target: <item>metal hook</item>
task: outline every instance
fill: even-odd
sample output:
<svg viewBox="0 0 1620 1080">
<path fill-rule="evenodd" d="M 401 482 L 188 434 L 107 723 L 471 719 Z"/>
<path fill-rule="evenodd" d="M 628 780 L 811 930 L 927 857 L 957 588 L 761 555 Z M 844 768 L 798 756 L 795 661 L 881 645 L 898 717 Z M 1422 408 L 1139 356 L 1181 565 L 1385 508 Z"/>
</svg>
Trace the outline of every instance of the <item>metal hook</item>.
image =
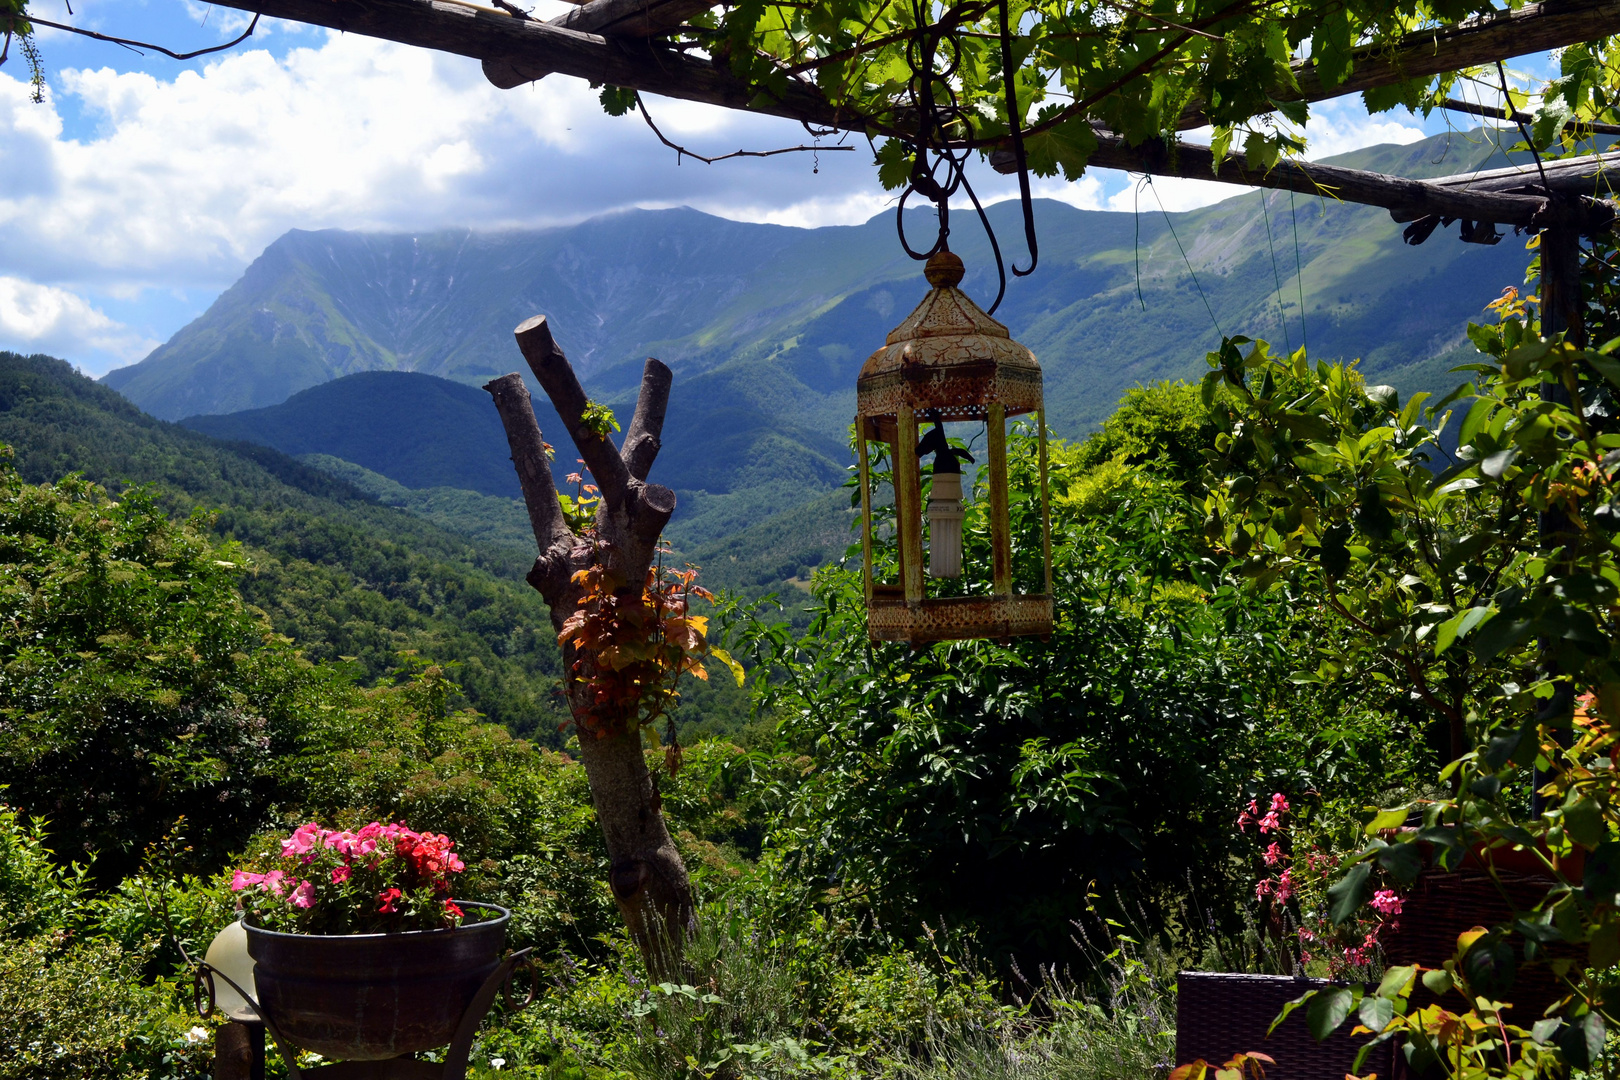
<svg viewBox="0 0 1620 1080">
<path fill-rule="evenodd" d="M 1027 269 L 1020 269 L 1014 263 L 1012 269 L 1015 276 L 1022 277 L 1033 273 L 1038 263 L 1038 250 L 1026 153 L 1022 135 L 1016 89 L 1008 5 L 1008 0 L 1000 0 L 1000 31 L 1005 93 L 1009 127 L 1017 168 L 1026 241 L 1032 261 Z"/>
</svg>

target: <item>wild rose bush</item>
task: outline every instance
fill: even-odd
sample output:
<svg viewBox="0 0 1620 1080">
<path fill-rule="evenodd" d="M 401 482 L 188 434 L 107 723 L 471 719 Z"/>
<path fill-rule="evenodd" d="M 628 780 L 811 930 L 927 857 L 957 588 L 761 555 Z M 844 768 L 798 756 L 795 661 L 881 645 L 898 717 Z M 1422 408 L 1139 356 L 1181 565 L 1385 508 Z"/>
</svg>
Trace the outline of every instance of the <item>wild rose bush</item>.
<svg viewBox="0 0 1620 1080">
<path fill-rule="evenodd" d="M 451 876 L 466 868 L 448 836 L 416 832 L 402 825 L 373 822 L 355 832 L 327 829 L 311 821 L 280 842 L 280 855 L 258 870 L 236 870 L 231 885 L 251 924 L 265 929 L 305 934 L 341 934 L 430 930 L 460 925 L 465 914 L 452 898 Z"/>
</svg>

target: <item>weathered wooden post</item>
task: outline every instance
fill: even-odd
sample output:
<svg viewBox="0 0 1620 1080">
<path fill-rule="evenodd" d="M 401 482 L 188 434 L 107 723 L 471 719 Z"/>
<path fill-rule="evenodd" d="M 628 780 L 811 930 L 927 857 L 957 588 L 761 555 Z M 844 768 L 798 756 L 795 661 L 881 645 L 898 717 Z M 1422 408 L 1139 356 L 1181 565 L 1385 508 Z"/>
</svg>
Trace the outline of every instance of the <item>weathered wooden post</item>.
<svg viewBox="0 0 1620 1080">
<path fill-rule="evenodd" d="M 217 1030 L 215 1040 L 213 1080 L 265 1080 L 265 1030 L 262 1024 L 232 1020 Z"/>
<path fill-rule="evenodd" d="M 617 583 L 614 596 L 630 604 L 640 600 L 661 532 L 676 507 L 675 492 L 645 479 L 659 451 L 672 374 L 659 360 L 648 358 L 634 415 L 619 450 L 604 433 L 585 422 L 589 401 L 542 315 L 516 328 L 516 341 L 537 381 L 549 397 L 602 495 L 589 535 L 576 535 L 562 514 L 540 430 L 520 374 L 507 374 L 487 384 L 505 428 L 540 554 L 526 579 L 548 603 L 553 626 L 559 631 L 578 606 L 584 591 L 575 574 L 598 565 Z M 663 971 L 679 953 L 680 940 L 695 915 L 687 872 L 662 817 L 659 798 L 645 761 L 636 704 L 602 703 L 575 666 L 581 658 L 588 673 L 592 663 L 569 642 L 563 646 L 564 681 L 595 808 L 611 860 L 609 883 L 625 921 L 652 971 Z"/>
<path fill-rule="evenodd" d="M 1580 291 L 1580 233 L 1571 214 L 1562 216 L 1540 234 L 1540 286 L 1541 332 L 1544 339 L 1563 333 L 1567 342 L 1581 348 L 1585 343 Z M 1536 715 L 1537 722 L 1556 724 L 1573 713 L 1573 694 L 1566 682 L 1558 682 L 1554 693 Z M 1561 538 L 1571 527 L 1564 510 L 1552 507 L 1540 515 L 1541 548 L 1549 551 L 1560 546 Z M 1540 790 L 1552 778 L 1550 773 L 1536 767 L 1532 772 L 1531 814 L 1539 817 L 1547 808 L 1547 800 Z M 1573 404 L 1580 389 L 1572 373 L 1549 388 L 1547 396 L 1563 405 Z M 1553 654 L 1553 643 L 1542 642 L 1542 677 L 1553 678 L 1558 674 L 1558 663 Z M 1563 209 L 1555 196 L 1549 200 L 1549 209 Z M 1561 730 L 1556 736 L 1562 745 L 1568 738 Z"/>
</svg>

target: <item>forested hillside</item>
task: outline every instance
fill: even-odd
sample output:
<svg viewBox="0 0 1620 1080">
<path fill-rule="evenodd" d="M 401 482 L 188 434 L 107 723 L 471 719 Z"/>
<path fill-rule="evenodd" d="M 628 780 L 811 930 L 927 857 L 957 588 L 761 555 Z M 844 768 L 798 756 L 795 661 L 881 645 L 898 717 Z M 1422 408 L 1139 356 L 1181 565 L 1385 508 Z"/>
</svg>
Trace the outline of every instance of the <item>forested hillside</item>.
<svg viewBox="0 0 1620 1080">
<path fill-rule="evenodd" d="M 515 499 L 520 493 L 505 436 L 487 393 L 476 387 L 408 372 L 376 371 L 356 374 L 306 390 L 275 406 L 224 415 L 193 416 L 183 421 L 184 426 L 225 441 L 245 441 L 273 447 L 294 458 L 313 453 L 329 455 L 379 473 L 411 489 L 446 487 Z M 543 431 L 558 433 L 560 423 L 542 396 L 534 403 Z M 572 469 L 572 461 L 557 462 L 558 477 Z"/>
<path fill-rule="evenodd" d="M 469 703 L 516 731 L 545 733 L 560 719 L 549 689 L 559 670 L 557 653 L 545 606 L 521 579 L 532 558 L 515 546 L 481 545 L 376 502 L 354 487 L 270 449 L 244 443 L 228 444 L 146 416 L 119 395 L 79 375 L 60 360 L 0 353 L 0 440 L 14 447 L 18 471 L 36 483 L 76 470 L 116 491 L 131 485 L 155 484 L 161 504 L 178 514 L 209 513 L 215 535 L 239 540 L 254 559 L 253 571 L 241 583 L 246 598 L 269 613 L 274 627 L 316 658 L 353 657 L 368 681 L 400 668 L 406 650 L 436 662 L 453 663 Z"/>
<path fill-rule="evenodd" d="M 268 613 L 277 632 L 287 635 L 312 658 L 353 657 L 363 681 L 373 681 L 407 665 L 406 654 L 449 665 L 469 704 L 515 732 L 552 742 L 564 713 L 552 692 L 559 670 L 554 633 L 544 603 L 521 579 L 532 561 L 533 537 L 502 535 L 504 542 L 478 541 L 385 505 L 349 483 L 258 445 L 222 442 L 145 415 L 118 395 L 79 375 L 59 359 L 0 353 L 0 440 L 14 447 L 18 472 L 35 483 L 76 471 L 117 491 L 132 485 L 153 484 L 161 504 L 175 514 L 207 513 L 214 535 L 241 541 L 254 563 L 241 585 L 246 599 Z M 736 715 L 736 705 L 719 709 L 722 716 Z"/>
</svg>

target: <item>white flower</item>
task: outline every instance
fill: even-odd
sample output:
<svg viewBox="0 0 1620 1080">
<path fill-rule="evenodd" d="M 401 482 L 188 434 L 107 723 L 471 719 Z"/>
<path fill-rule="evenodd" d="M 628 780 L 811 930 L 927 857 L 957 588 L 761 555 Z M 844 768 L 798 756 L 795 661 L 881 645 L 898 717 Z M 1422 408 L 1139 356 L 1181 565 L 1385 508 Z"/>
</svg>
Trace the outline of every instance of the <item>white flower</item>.
<svg viewBox="0 0 1620 1080">
<path fill-rule="evenodd" d="M 491 1058 L 489 1063 L 492 1070 L 500 1070 L 506 1062 L 506 1059 L 499 1057 Z"/>
<path fill-rule="evenodd" d="M 185 1034 L 184 1037 L 187 1043 L 191 1045 L 199 1044 L 205 1041 L 209 1038 L 210 1034 L 209 1030 L 201 1025 L 191 1027 Z"/>
</svg>

